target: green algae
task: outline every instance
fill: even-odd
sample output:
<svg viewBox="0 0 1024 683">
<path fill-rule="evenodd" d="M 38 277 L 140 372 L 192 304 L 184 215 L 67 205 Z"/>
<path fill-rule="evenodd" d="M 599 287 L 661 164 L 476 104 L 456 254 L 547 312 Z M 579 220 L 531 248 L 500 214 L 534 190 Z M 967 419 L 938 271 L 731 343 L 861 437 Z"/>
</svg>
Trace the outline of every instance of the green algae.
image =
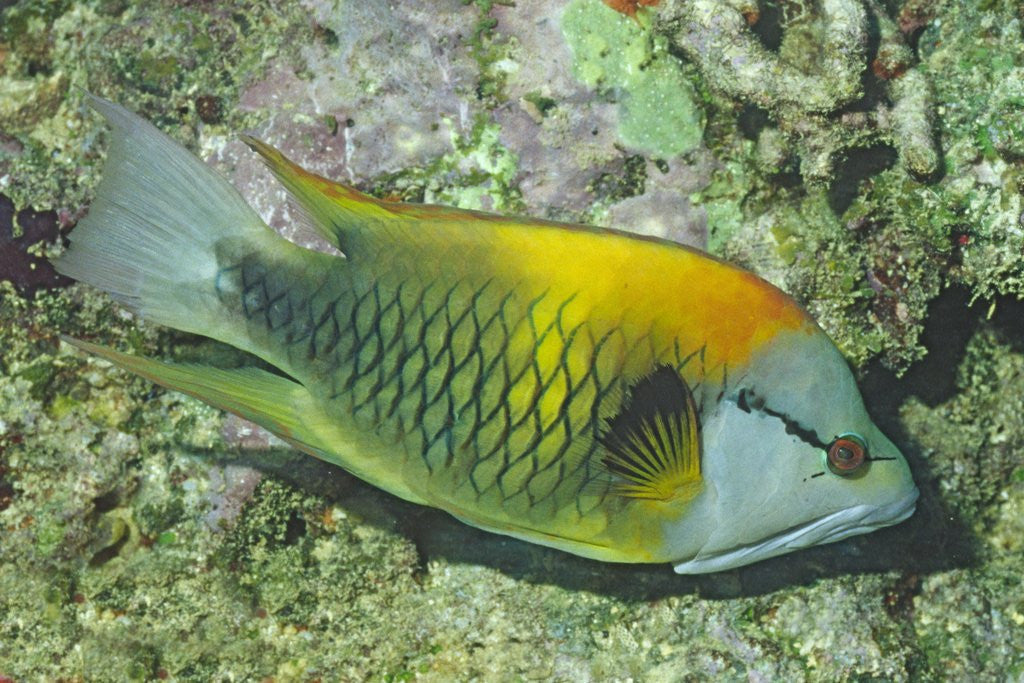
<svg viewBox="0 0 1024 683">
<path fill-rule="evenodd" d="M 279 7 L 258 3 L 242 11 L 219 10 L 211 13 L 192 3 L 142 5 L 135 3 L 38 2 L 23 0 L 4 10 L 4 32 L 0 34 L 0 53 L 11 56 L 0 61 L 0 132 L 14 140 L 19 150 L 15 154 L 0 145 L 0 190 L 19 207 L 81 206 L 94 180 L 82 167 L 82 158 L 95 162 L 94 143 L 101 123 L 90 116 L 83 121 L 80 92 L 73 85 L 102 95 L 116 88 L 120 102 L 136 111 L 149 111 L 157 123 L 168 123 L 158 103 L 175 102 L 175 110 L 189 112 L 187 124 L 199 128 L 196 100 L 203 95 L 233 102 L 248 81 L 263 72 L 266 64 L 281 53 L 295 52 L 301 9 L 289 3 Z M 228 130 L 240 130 L 250 124 L 233 108 L 224 123 Z M 184 143 L 194 142 L 194 130 L 172 130 Z M 172 117 L 180 124 L 180 113 Z"/>
<path fill-rule="evenodd" d="M 999 294 L 1024 295 L 1024 276 L 1018 256 L 1024 248 L 1024 204 L 1021 199 L 1024 177 L 1016 151 L 1017 132 L 1024 126 L 1024 110 L 1012 104 L 1024 98 L 1024 46 L 1021 41 L 1022 22 L 1013 3 L 997 3 L 985 8 L 971 4 L 953 6 L 943 21 L 933 23 L 921 37 L 922 56 L 934 74 L 937 94 L 952 104 L 942 110 L 942 135 L 950 140 L 941 199 L 954 208 L 969 240 L 963 251 L 963 269 L 959 274 L 978 296 L 986 298 Z M 936 219 L 922 212 L 912 217 L 926 226 L 934 225 Z"/>
<path fill-rule="evenodd" d="M 0 381 L 0 403 L 5 441 L 1 456 L 14 485 L 14 503 L 1 513 L 4 535 L 0 583 L 0 672 L 20 677 L 45 673 L 97 680 L 142 680 L 163 674 L 206 680 L 230 671 L 251 676 L 278 675 L 292 659 L 250 644 L 270 636 L 309 642 L 302 634 L 323 615 L 314 613 L 318 604 L 345 604 L 369 584 L 395 590 L 416 564 L 405 543 L 370 529 L 351 530 L 340 511 L 326 534 L 324 520 L 308 522 L 315 534 L 290 521 L 313 511 L 308 496 L 269 481 L 229 532 L 204 522 L 210 504 L 204 488 L 212 457 L 233 457 L 219 435 L 220 414 L 201 404 L 172 394 L 147 401 L 150 389 L 101 362 L 72 355 L 45 331 L 56 318 L 63 329 L 89 336 L 111 325 L 112 306 L 99 298 L 75 302 L 76 291 L 41 295 L 30 305 L 3 283 L 2 318 L 18 324 L 3 327 L 3 364 L 13 370 L 46 362 L 63 370 L 59 388 L 51 380 L 44 399 L 33 399 L 33 381 L 14 373 Z M 361 537 L 353 556 L 334 537 L 350 533 Z M 51 417 L 46 404 L 65 394 L 76 397 Z M 143 346 L 152 354 L 155 337 L 147 334 Z"/>
<path fill-rule="evenodd" d="M 929 304 L 947 283 L 967 284 L 978 298 L 1022 293 L 1020 271 L 1024 246 L 1021 166 L 1013 151 L 1022 111 L 1011 105 L 1020 98 L 1021 24 L 1012 3 L 995 3 L 991 7 L 951 6 L 925 28 L 920 40 L 920 64 L 888 85 L 894 105 L 866 118 L 858 109 L 822 120 L 801 111 L 810 98 L 782 104 L 782 91 L 770 90 L 772 81 L 752 85 L 764 96 L 739 88 L 717 70 L 732 68 L 728 64 L 704 65 L 704 81 L 712 85 L 707 140 L 722 163 L 710 186 L 692 197 L 709 215 L 709 248 L 744 263 L 804 299 L 855 364 L 880 355 L 887 365 L 902 372 L 926 353 L 919 340 Z M 722 91 L 772 107 L 751 129 L 736 123 L 737 103 L 722 96 Z M 665 30 L 685 35 L 687 1 L 671 3 Z M 767 66 L 742 65 L 754 69 L 794 68 L 748 46 L 751 58 L 760 54 Z M 851 96 L 832 92 L 827 101 L 840 111 Z M 787 123 L 791 116 L 802 122 L 797 140 Z M 806 165 L 820 153 L 824 164 L 812 173 Z M 944 143 L 941 155 L 932 143 L 935 127 Z M 822 212 L 818 196 L 825 190 L 831 210 Z M 843 277 L 833 276 L 837 267 L 845 269 Z M 851 291 L 850 275 L 858 279 Z"/>
<path fill-rule="evenodd" d="M 619 101 L 619 134 L 624 144 L 638 151 L 661 157 L 670 157 L 692 150 L 700 144 L 703 131 L 702 114 L 697 104 L 697 95 L 681 62 L 669 53 L 663 37 L 654 33 L 643 24 L 615 11 L 599 0 L 575 0 L 566 7 L 562 21 L 563 32 L 574 57 L 573 68 L 578 78 L 589 87 L 610 95 Z"/>
<path fill-rule="evenodd" d="M 1024 355 L 1019 352 L 1019 340 L 1006 339 L 1006 333 L 989 327 L 982 327 L 968 341 L 955 380 L 956 393 L 947 401 L 931 408 L 918 400 L 910 400 L 903 408 L 903 418 L 912 426 L 915 438 L 929 458 L 940 486 L 951 502 L 951 507 L 979 531 L 989 528 L 999 509 L 999 496 L 1013 480 L 1013 474 L 1021 465 L 1020 449 L 1024 446 Z"/>
<path fill-rule="evenodd" d="M 392 197 L 397 196 L 403 200 L 448 205 L 468 209 L 516 213 L 521 212 L 522 204 L 516 181 L 519 172 L 517 156 L 500 142 L 500 126 L 484 117 L 478 117 L 468 135 L 460 136 L 453 132 L 450 139 L 453 151 L 432 160 L 424 166 L 411 166 L 396 173 L 387 174 L 375 179 L 371 192 L 379 196 Z"/>
<path fill-rule="evenodd" d="M 495 5 L 510 5 L 513 0 L 461 0 L 466 5 L 474 5 L 478 12 L 478 18 L 470 36 L 465 41 L 479 69 L 479 74 L 475 91 L 477 98 L 489 103 L 491 107 L 496 106 L 505 101 L 504 88 L 506 79 L 513 64 L 508 58 L 510 53 L 515 47 L 514 41 L 496 31 L 498 20 L 490 15 Z"/>
</svg>

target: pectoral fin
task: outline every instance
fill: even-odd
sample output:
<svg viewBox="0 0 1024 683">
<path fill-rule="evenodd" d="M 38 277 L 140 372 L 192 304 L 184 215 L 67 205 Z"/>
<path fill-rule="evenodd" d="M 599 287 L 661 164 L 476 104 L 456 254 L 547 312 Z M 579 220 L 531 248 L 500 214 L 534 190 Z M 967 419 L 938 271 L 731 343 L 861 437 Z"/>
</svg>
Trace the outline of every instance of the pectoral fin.
<svg viewBox="0 0 1024 683">
<path fill-rule="evenodd" d="M 606 421 L 606 429 L 599 439 L 608 452 L 601 461 L 616 478 L 615 490 L 624 497 L 662 501 L 676 500 L 684 503 L 699 494 L 701 484 L 699 427 L 696 407 L 691 390 L 675 369 L 668 365 L 660 365 L 650 374 L 641 378 L 630 387 L 618 415 Z"/>
</svg>

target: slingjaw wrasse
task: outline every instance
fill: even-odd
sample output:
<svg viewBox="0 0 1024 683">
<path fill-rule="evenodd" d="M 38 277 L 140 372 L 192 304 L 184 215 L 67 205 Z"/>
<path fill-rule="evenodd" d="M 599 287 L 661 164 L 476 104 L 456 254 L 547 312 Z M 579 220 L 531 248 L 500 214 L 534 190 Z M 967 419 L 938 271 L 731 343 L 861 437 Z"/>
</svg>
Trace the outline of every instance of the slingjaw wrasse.
<svg viewBox="0 0 1024 683">
<path fill-rule="evenodd" d="M 847 365 L 830 340 L 792 299 L 747 271 L 675 244 L 607 230 L 378 200 L 305 171 L 259 140 L 245 138 L 345 257 L 304 250 L 275 234 L 223 178 L 145 121 L 115 104 L 89 96 L 114 130 L 105 171 L 89 214 L 71 233 L 69 249 L 57 262 L 58 271 L 99 288 L 150 321 L 225 341 L 274 365 L 282 374 L 157 362 L 74 340 L 67 341 L 154 381 L 255 421 L 298 447 L 406 500 L 436 506 L 475 526 L 598 559 L 622 562 L 672 562 L 681 573 L 716 571 L 899 522 L 913 513 L 917 492 L 902 454 L 870 421 Z"/>
</svg>

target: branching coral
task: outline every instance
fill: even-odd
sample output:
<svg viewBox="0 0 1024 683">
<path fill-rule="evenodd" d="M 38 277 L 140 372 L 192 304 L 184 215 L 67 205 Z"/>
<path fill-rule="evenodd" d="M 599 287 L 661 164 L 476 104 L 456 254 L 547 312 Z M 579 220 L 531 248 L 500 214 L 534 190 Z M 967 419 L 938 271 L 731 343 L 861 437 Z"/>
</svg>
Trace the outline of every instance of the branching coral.
<svg viewBox="0 0 1024 683">
<path fill-rule="evenodd" d="M 660 29 L 672 36 L 673 43 L 699 67 L 713 89 L 770 112 L 777 129 L 768 128 L 761 134 L 777 137 L 780 131 L 800 158 L 800 172 L 809 182 L 826 182 L 832 178 L 833 165 L 848 149 L 886 143 L 895 147 L 905 168 L 918 177 L 930 177 L 938 171 L 940 157 L 933 138 L 930 87 L 922 74 L 911 66 L 912 56 L 897 25 L 877 3 L 858 0 L 823 0 L 813 7 L 802 3 L 783 4 L 782 35 L 777 51 L 769 49 L 754 31 L 760 19 L 757 3 L 750 0 L 667 0 L 659 14 Z M 870 71 L 883 87 L 881 93 L 866 95 L 864 84 L 871 56 Z"/>
</svg>

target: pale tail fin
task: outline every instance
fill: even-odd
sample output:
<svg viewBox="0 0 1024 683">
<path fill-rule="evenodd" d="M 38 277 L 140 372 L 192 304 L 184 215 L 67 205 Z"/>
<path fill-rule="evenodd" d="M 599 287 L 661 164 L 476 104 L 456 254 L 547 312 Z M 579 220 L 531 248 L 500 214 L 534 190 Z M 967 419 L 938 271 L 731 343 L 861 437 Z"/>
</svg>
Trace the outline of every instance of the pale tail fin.
<svg viewBox="0 0 1024 683">
<path fill-rule="evenodd" d="M 118 105 L 88 94 L 89 104 L 106 118 L 114 132 L 102 178 L 87 217 L 72 230 L 69 250 L 54 263 L 59 272 L 109 292 L 117 300 L 154 322 L 232 342 L 234 331 L 220 323 L 219 307 L 212 284 L 218 271 L 213 245 L 225 237 L 265 242 L 279 239 L 223 177 L 146 121 Z"/>
</svg>

